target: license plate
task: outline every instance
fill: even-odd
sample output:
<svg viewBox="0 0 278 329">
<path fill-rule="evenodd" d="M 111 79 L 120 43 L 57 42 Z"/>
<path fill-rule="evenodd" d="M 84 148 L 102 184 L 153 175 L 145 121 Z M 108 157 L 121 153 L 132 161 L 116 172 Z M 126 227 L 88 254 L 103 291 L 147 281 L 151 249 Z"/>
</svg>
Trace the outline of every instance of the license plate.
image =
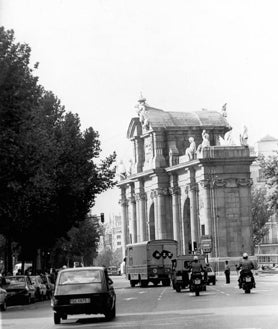
<svg viewBox="0 0 278 329">
<path fill-rule="evenodd" d="M 70 304 L 81 304 L 90 303 L 91 299 L 90 301 L 90 298 L 79 298 L 75 299 L 70 299 Z"/>
<path fill-rule="evenodd" d="M 195 284 L 198 285 L 202 282 L 198 279 L 196 281 L 195 279 Z"/>
<path fill-rule="evenodd" d="M 176 279 L 178 280 L 182 280 L 182 276 L 177 276 Z"/>
<path fill-rule="evenodd" d="M 246 277 L 246 282 L 251 282 L 251 278 L 250 277 Z"/>
</svg>

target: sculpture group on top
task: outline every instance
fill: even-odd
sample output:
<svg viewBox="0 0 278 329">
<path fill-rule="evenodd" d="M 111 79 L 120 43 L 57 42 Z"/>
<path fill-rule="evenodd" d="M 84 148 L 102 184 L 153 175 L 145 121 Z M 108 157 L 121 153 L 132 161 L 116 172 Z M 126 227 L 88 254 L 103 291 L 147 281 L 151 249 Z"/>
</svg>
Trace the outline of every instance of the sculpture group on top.
<svg viewBox="0 0 278 329">
<path fill-rule="evenodd" d="M 191 128 L 188 124 L 186 120 L 184 126 L 188 129 L 194 129 L 190 131 L 195 131 L 195 135 L 188 136 L 188 130 L 184 130 L 186 140 L 184 149 L 179 149 L 178 145 L 181 145 L 177 137 L 173 136 L 168 141 L 163 139 L 158 140 L 156 136 L 158 130 L 154 124 L 160 124 L 160 130 L 166 128 L 168 123 L 171 130 L 173 126 L 172 118 L 176 112 L 166 112 L 151 107 L 146 103 L 146 99 L 141 94 L 136 106 L 138 118 L 136 124 L 140 123 L 141 130 L 138 130 L 142 141 L 144 142 L 139 145 L 143 145 L 141 153 L 141 157 L 143 165 L 140 170 L 152 169 L 157 166 L 157 163 L 164 157 L 165 151 L 168 147 L 169 160 L 167 164 L 166 155 L 161 166 L 173 166 L 185 161 L 185 162 L 194 160 L 202 156 L 204 149 L 213 146 L 229 147 L 232 146 L 241 146 L 248 147 L 248 136 L 246 125 L 239 137 L 239 141 L 235 142 L 233 136 L 233 131 L 226 121 L 227 113 L 227 102 L 222 107 L 220 116 L 225 117 L 224 124 L 220 117 L 214 121 L 218 128 L 221 121 L 220 126 L 222 130 L 222 135 L 215 133 L 214 128 L 210 128 L 211 121 L 215 118 L 215 111 L 203 110 L 214 114 L 211 120 L 208 114 L 206 119 L 209 124 L 204 123 L 202 131 L 202 113 L 196 115 L 200 115 L 199 119 L 201 123 L 198 128 L 193 119 Z M 117 173 L 120 179 L 123 180 L 137 172 L 138 158 L 139 149 L 137 149 L 136 157 L 128 162 L 125 166 L 122 160 L 117 167 Z M 162 125 L 164 119 L 165 121 L 165 126 Z M 189 114 L 188 120 L 192 120 Z M 201 144 L 196 146 L 196 142 Z"/>
</svg>

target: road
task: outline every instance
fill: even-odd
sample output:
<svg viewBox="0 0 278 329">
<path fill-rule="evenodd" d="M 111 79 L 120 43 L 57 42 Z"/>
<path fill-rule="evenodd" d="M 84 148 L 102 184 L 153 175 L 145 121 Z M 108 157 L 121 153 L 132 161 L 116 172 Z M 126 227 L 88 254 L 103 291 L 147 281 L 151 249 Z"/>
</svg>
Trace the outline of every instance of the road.
<svg viewBox="0 0 278 329">
<path fill-rule="evenodd" d="M 109 329 L 113 328 L 134 329 L 161 329 L 165 328 L 178 329 L 182 328 L 207 329 L 278 329 L 278 274 L 275 275 L 262 275 L 256 276 L 257 288 L 253 290 L 250 295 L 238 289 L 236 276 L 231 277 L 231 284 L 225 284 L 223 276 L 219 276 L 216 285 L 207 287 L 207 291 L 202 293 L 198 297 L 187 291 L 176 293 L 171 287 L 151 286 L 144 288 L 136 287 L 131 289 L 127 280 L 122 277 L 112 277 L 116 291 L 117 299 L 117 314 L 116 319 L 107 323 L 102 316 L 69 316 L 68 320 L 62 321 L 61 325 L 54 325 L 52 312 L 49 300 L 29 305 L 10 306 L 2 315 L 2 328 L 13 329 L 19 329 L 26 328 L 30 329 L 71 328 L 90 328 Z"/>
</svg>

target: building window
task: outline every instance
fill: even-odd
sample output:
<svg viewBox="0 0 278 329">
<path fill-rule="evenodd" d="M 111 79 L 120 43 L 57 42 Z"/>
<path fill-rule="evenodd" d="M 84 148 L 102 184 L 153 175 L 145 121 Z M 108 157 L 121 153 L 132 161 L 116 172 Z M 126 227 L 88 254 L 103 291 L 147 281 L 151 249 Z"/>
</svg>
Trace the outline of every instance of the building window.
<svg viewBox="0 0 278 329">
<path fill-rule="evenodd" d="M 201 234 L 204 235 L 205 235 L 205 225 L 201 225 Z"/>
<path fill-rule="evenodd" d="M 116 237 L 117 239 L 121 239 L 121 235 L 117 235 Z"/>
<path fill-rule="evenodd" d="M 121 244 L 121 242 L 117 242 L 117 246 L 120 246 Z"/>
</svg>

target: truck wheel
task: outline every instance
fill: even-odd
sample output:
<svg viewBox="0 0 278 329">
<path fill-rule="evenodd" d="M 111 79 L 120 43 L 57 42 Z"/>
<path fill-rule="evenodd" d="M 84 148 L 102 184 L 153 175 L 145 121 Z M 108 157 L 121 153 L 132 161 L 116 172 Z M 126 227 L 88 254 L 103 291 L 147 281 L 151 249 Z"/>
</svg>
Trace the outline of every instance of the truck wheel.
<svg viewBox="0 0 278 329">
<path fill-rule="evenodd" d="M 179 286 L 177 283 L 175 287 L 176 291 L 176 292 L 180 292 L 181 290 L 180 284 Z"/>
<path fill-rule="evenodd" d="M 199 291 L 195 291 L 195 296 L 199 296 Z"/>
<path fill-rule="evenodd" d="M 131 287 L 135 287 L 136 282 L 134 280 L 130 280 L 130 285 Z"/>
<path fill-rule="evenodd" d="M 140 285 L 142 287 L 147 287 L 148 285 L 148 280 L 141 280 Z"/>
</svg>

